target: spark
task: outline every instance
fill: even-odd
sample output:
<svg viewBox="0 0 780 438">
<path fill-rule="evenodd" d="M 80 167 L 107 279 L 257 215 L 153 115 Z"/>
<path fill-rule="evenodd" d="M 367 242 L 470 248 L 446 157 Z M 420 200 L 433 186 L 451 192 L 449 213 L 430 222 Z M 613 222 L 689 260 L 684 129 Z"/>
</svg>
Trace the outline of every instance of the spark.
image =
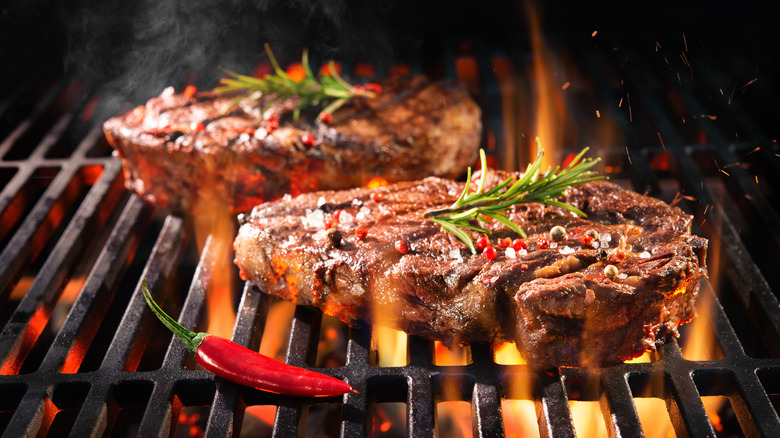
<svg viewBox="0 0 780 438">
<path fill-rule="evenodd" d="M 724 93 L 721 87 L 719 90 L 722 96 L 723 94 L 724 96 Z"/>
<path fill-rule="evenodd" d="M 631 122 L 633 121 L 632 116 L 632 110 L 630 100 L 630 96 L 628 92 L 627 91 L 626 95 L 629 113 L 629 121 Z"/>
<path fill-rule="evenodd" d="M 688 52 L 688 48 L 687 41 L 685 34 L 683 32 L 682 36 L 684 44 L 685 50 L 687 52 Z"/>
<path fill-rule="evenodd" d="M 630 165 L 633 165 L 629 151 L 627 145 L 625 148 L 627 157 Z"/>
<path fill-rule="evenodd" d="M 660 43 L 657 40 L 656 43 L 655 51 L 658 52 L 661 47 Z"/>
<path fill-rule="evenodd" d="M 597 35 L 598 31 L 596 30 L 594 30 L 591 35 L 591 37 L 595 37 Z"/>
<path fill-rule="evenodd" d="M 759 183 L 758 175 L 755 175 L 755 178 L 756 184 L 760 184 Z"/>
<path fill-rule="evenodd" d="M 750 155 L 757 152 L 761 149 L 760 145 L 759 147 L 757 147 L 752 150 L 747 154 Z"/>
<path fill-rule="evenodd" d="M 727 176 L 730 176 L 730 174 L 724 170 L 723 169 L 719 169 L 720 172 Z"/>
<path fill-rule="evenodd" d="M 562 90 L 566 90 L 571 85 L 569 81 L 568 81 L 564 83 L 561 87 Z"/>
<path fill-rule="evenodd" d="M 757 76 L 756 78 L 751 79 L 751 80 L 741 87 L 740 86 L 741 90 L 743 90 L 750 85 L 758 80 Z"/>
<path fill-rule="evenodd" d="M 598 110 L 595 111 L 596 113 L 597 118 L 600 118 L 600 111 Z"/>
<path fill-rule="evenodd" d="M 743 196 L 747 199 L 752 201 L 753 199 L 751 195 L 747 194 L 746 194 Z"/>
<path fill-rule="evenodd" d="M 708 206 L 707 204 L 703 213 L 706 217 L 706 215 L 708 211 L 711 206 L 709 203 Z"/>
<path fill-rule="evenodd" d="M 658 131 L 657 134 L 660 141 L 663 149 L 666 150 L 665 145 L 661 136 L 660 131 Z"/>
<path fill-rule="evenodd" d="M 620 107 L 618 108 L 622 107 L 623 99 L 621 96 L 618 106 Z"/>
<path fill-rule="evenodd" d="M 737 84 L 735 83 L 733 88 L 730 94 L 728 101 L 728 105 L 730 105 L 734 95 L 735 89 L 736 91 Z"/>
</svg>

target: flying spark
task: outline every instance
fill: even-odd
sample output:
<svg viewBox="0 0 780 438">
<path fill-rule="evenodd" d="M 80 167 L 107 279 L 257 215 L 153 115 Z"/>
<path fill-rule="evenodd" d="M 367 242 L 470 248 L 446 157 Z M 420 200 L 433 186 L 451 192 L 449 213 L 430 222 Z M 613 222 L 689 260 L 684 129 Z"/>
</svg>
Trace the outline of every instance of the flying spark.
<svg viewBox="0 0 780 438">
<path fill-rule="evenodd" d="M 596 30 L 594 30 L 591 35 L 591 37 L 595 37 L 597 35 L 598 31 Z"/>
<path fill-rule="evenodd" d="M 597 118 L 600 118 L 600 114 L 599 110 L 596 110 L 596 114 Z"/>
<path fill-rule="evenodd" d="M 564 83 L 561 88 L 562 90 L 566 90 L 570 86 L 570 82 L 568 81 Z"/>
<path fill-rule="evenodd" d="M 660 141 L 663 149 L 666 150 L 665 145 L 661 136 L 660 131 L 658 131 L 657 134 Z"/>
</svg>

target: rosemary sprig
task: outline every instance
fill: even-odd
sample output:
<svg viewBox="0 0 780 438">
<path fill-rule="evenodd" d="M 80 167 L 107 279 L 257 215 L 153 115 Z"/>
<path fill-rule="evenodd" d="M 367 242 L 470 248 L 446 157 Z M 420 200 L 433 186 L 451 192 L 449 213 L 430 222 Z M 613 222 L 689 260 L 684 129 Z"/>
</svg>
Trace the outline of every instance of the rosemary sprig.
<svg viewBox="0 0 780 438">
<path fill-rule="evenodd" d="M 586 215 L 576 207 L 556 200 L 563 195 L 567 187 L 604 178 L 591 169 L 600 159 L 582 158 L 589 148 L 584 149 L 564 168 L 557 167 L 540 175 L 540 169 L 544 152 L 537 137 L 538 154 L 534 162 L 530 164 L 520 178 L 509 177 L 494 187 L 483 192 L 487 171 L 485 152 L 480 149 L 480 158 L 482 174 L 476 193 L 469 193 L 471 182 L 471 167 L 467 172 L 467 178 L 464 189 L 457 201 L 448 208 L 426 212 L 424 216 L 438 224 L 445 230 L 452 233 L 468 247 L 472 253 L 476 255 L 476 248 L 468 231 L 490 234 L 489 230 L 479 225 L 479 222 L 487 223 L 491 219 L 496 220 L 523 237 L 527 237 L 525 232 L 516 224 L 509 219 L 505 213 L 512 205 L 528 203 L 541 203 L 563 208 L 583 217 Z"/>
<path fill-rule="evenodd" d="M 311 69 L 308 59 L 308 50 L 304 49 L 302 57 L 302 66 L 305 76 L 299 81 L 294 80 L 279 65 L 268 44 L 264 45 L 275 72 L 262 78 L 238 74 L 234 71 L 226 70 L 229 76 L 220 80 L 221 86 L 214 89 L 219 93 L 234 93 L 239 94 L 229 107 L 231 107 L 245 100 L 256 100 L 264 96 L 270 96 L 266 103 L 269 107 L 276 100 L 298 96 L 300 99 L 293 113 L 295 121 L 299 118 L 301 109 L 322 104 L 323 108 L 318 117 L 326 113 L 332 113 L 352 98 L 358 96 L 371 98 L 375 97 L 376 93 L 350 84 L 339 75 L 332 60 L 328 65 L 328 75 L 315 76 Z"/>
</svg>

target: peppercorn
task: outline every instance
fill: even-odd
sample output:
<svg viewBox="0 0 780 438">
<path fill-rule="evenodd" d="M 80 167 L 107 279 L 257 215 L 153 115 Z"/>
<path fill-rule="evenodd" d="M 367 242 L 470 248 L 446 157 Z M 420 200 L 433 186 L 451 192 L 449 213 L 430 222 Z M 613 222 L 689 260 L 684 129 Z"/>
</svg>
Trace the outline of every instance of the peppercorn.
<svg viewBox="0 0 780 438">
<path fill-rule="evenodd" d="M 300 140 L 303 145 L 310 147 L 314 146 L 316 142 L 315 137 L 308 133 L 306 133 L 301 136 Z"/>
<path fill-rule="evenodd" d="M 372 192 L 370 196 L 371 200 L 375 202 L 378 202 L 382 200 L 382 194 L 377 192 Z"/>
<path fill-rule="evenodd" d="M 617 267 L 611 264 L 608 264 L 604 269 L 604 274 L 607 278 L 611 279 L 615 278 L 618 274 L 619 272 Z"/>
<path fill-rule="evenodd" d="M 186 86 L 182 94 L 187 98 L 191 98 L 197 91 L 197 88 L 193 85 L 190 85 Z"/>
<path fill-rule="evenodd" d="M 330 113 L 322 113 L 320 116 L 320 120 L 324 123 L 328 124 L 332 122 L 333 118 L 332 114 Z"/>
<path fill-rule="evenodd" d="M 626 256 L 625 252 L 621 250 L 616 250 L 610 254 L 607 259 L 609 263 L 618 264 L 624 260 Z"/>
<path fill-rule="evenodd" d="M 557 242 L 560 241 L 564 240 L 566 236 L 566 229 L 560 225 L 556 225 L 551 229 L 549 233 L 552 240 Z"/>
<path fill-rule="evenodd" d="M 604 249 L 600 249 L 596 252 L 596 256 L 597 260 L 601 261 L 605 260 L 608 256 L 608 254 L 606 250 Z"/>
<path fill-rule="evenodd" d="M 497 246 L 502 249 L 505 249 L 510 247 L 512 243 L 512 242 L 511 238 L 507 237 L 502 239 L 500 237 L 497 241 Z"/>
<path fill-rule="evenodd" d="M 342 234 L 339 230 L 335 228 L 332 228 L 328 230 L 327 235 L 328 239 L 333 246 L 335 247 L 339 247 L 341 246 L 342 238 Z"/>
<path fill-rule="evenodd" d="M 355 230 L 355 234 L 356 238 L 360 240 L 364 239 L 367 235 L 368 231 L 367 228 L 363 227 L 357 227 Z"/>
<path fill-rule="evenodd" d="M 542 237 L 540 237 L 537 241 L 537 245 L 539 249 L 545 249 L 549 248 L 549 242 L 546 238 Z"/>
<path fill-rule="evenodd" d="M 498 254 L 493 246 L 489 246 L 484 249 L 483 253 L 484 257 L 488 259 L 489 260 L 494 260 Z"/>
<path fill-rule="evenodd" d="M 205 130 L 205 126 L 203 123 L 199 122 L 194 122 L 190 125 L 190 129 L 195 132 L 200 132 L 204 130 Z"/>
<path fill-rule="evenodd" d="M 398 253 L 402 254 L 406 254 L 408 253 L 410 249 L 409 244 L 407 241 L 403 240 L 399 240 L 395 242 L 395 249 Z"/>
<path fill-rule="evenodd" d="M 489 245 L 489 241 L 486 236 L 481 236 L 476 240 L 475 244 L 478 249 L 482 250 L 488 247 Z"/>
<path fill-rule="evenodd" d="M 518 251 L 522 249 L 527 249 L 527 245 L 525 241 L 521 239 L 515 239 L 512 243 L 512 248 L 516 251 Z"/>
</svg>

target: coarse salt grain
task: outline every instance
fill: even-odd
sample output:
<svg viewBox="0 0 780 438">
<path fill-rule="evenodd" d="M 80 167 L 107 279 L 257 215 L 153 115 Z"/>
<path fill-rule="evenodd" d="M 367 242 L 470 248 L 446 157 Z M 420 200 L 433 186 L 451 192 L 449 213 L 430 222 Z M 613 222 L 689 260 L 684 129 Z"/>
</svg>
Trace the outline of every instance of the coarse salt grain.
<svg viewBox="0 0 780 438">
<path fill-rule="evenodd" d="M 617 277 L 617 278 L 621 279 L 625 279 L 629 276 L 628 275 L 624 273 L 620 273 Z"/>
<path fill-rule="evenodd" d="M 552 242 L 549 244 L 549 248 L 557 248 L 558 244 L 556 242 Z"/>
<path fill-rule="evenodd" d="M 288 193 L 286 194 L 284 194 L 282 198 L 284 202 L 285 201 L 289 201 L 292 200 L 292 196 Z"/>
<path fill-rule="evenodd" d="M 522 249 L 517 251 L 516 250 L 516 255 L 519 256 L 526 256 L 528 253 L 527 249 Z"/>
<path fill-rule="evenodd" d="M 324 215 L 323 211 L 318 209 L 312 210 L 307 209 L 306 213 L 301 219 L 303 225 L 307 228 L 320 228 L 324 226 Z"/>
<path fill-rule="evenodd" d="M 612 239 L 612 237 L 610 233 L 603 233 L 599 235 L 599 240 L 602 242 L 610 242 Z"/>
<path fill-rule="evenodd" d="M 339 215 L 339 222 L 342 223 L 346 224 L 350 224 L 355 221 L 354 220 L 354 216 L 346 211 L 342 211 Z"/>
<path fill-rule="evenodd" d="M 357 214 L 355 216 L 357 220 L 361 220 L 367 217 L 371 212 L 370 208 L 365 207 L 361 207 Z"/>
<path fill-rule="evenodd" d="M 648 251 L 644 251 L 638 256 L 641 258 L 646 259 L 651 257 L 651 255 Z"/>
<path fill-rule="evenodd" d="M 326 203 L 326 202 L 325 198 L 321 196 L 317 201 L 317 207 L 320 207 Z"/>
<path fill-rule="evenodd" d="M 506 256 L 506 257 L 515 259 L 517 255 L 515 250 L 511 247 L 510 247 L 505 250 Z"/>
<path fill-rule="evenodd" d="M 454 259 L 459 259 L 463 258 L 461 256 L 460 250 L 456 248 L 453 248 L 449 250 L 449 255 L 448 253 L 449 258 Z"/>
<path fill-rule="evenodd" d="M 567 245 L 560 249 L 559 252 L 562 254 L 571 254 L 575 252 L 575 250 Z"/>
</svg>

